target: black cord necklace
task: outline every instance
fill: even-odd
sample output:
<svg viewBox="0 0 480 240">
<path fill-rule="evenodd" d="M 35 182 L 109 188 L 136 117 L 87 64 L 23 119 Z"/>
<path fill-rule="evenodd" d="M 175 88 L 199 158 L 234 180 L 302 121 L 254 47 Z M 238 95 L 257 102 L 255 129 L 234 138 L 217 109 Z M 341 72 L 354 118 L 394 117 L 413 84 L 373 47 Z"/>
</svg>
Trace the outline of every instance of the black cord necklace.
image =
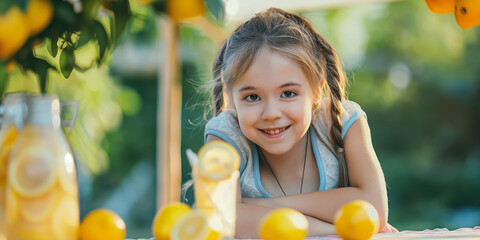
<svg viewBox="0 0 480 240">
<path fill-rule="evenodd" d="M 303 186 L 305 170 L 306 165 L 307 153 L 308 146 L 310 137 L 308 131 L 307 133 L 307 140 L 305 148 L 305 152 L 303 166 L 301 183 L 300 188 L 300 194 L 303 193 Z M 270 165 L 268 161 L 261 150 L 259 150 L 261 156 L 263 160 L 264 160 L 273 176 L 281 190 L 285 197 L 287 195 L 281 185 L 273 170 Z"/>
</svg>

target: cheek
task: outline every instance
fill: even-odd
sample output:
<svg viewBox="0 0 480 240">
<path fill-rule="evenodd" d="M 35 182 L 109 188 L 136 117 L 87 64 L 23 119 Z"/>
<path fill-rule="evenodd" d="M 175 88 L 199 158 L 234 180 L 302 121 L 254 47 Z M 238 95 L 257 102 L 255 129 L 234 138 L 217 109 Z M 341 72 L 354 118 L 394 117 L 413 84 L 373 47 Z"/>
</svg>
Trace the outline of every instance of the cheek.
<svg viewBox="0 0 480 240">
<path fill-rule="evenodd" d="M 241 106 L 237 106 L 238 121 L 241 130 L 247 138 L 251 139 L 253 137 L 257 134 L 257 125 L 259 122 L 261 113 L 260 108 L 249 106 L 251 107 L 243 107 L 240 105 Z"/>
<path fill-rule="evenodd" d="M 245 112 L 243 113 L 238 115 L 238 120 L 240 129 L 247 139 L 250 139 L 254 138 L 256 130 L 255 125 L 255 120 L 253 116 L 253 114 L 250 114 Z"/>
<path fill-rule="evenodd" d="M 243 111 L 239 111 L 238 114 L 238 118 L 239 124 L 242 129 L 242 131 L 245 129 L 249 129 L 249 127 L 251 128 L 254 124 L 256 119 L 255 118 L 253 113 L 251 112 Z"/>
<path fill-rule="evenodd" d="M 297 105 L 295 106 L 289 107 L 286 113 L 288 113 L 289 117 L 295 119 L 296 119 L 297 122 L 310 122 L 311 118 L 312 112 L 311 106 L 306 103 L 301 105 L 301 107 Z"/>
</svg>

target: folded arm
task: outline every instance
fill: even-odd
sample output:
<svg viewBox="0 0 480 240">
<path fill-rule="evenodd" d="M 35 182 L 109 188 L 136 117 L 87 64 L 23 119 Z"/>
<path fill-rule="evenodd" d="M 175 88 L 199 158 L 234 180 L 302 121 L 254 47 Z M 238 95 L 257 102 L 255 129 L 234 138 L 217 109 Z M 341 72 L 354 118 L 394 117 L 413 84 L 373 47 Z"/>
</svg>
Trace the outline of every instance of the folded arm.
<svg viewBox="0 0 480 240">
<path fill-rule="evenodd" d="M 386 186 L 384 176 L 372 145 L 369 127 L 364 116 L 355 121 L 349 129 L 344 139 L 345 156 L 349 175 L 350 186 L 348 187 L 308 193 L 271 198 L 257 199 L 242 199 L 246 203 L 268 206 L 273 208 L 286 207 L 296 209 L 304 214 L 324 221 L 329 223 L 333 222 L 335 214 L 343 205 L 351 201 L 359 199 L 365 200 L 372 204 L 379 213 L 380 221 L 380 229 L 383 229 L 386 225 L 388 213 Z"/>
<path fill-rule="evenodd" d="M 243 202 L 240 196 L 240 191 L 237 191 L 237 206 L 236 233 L 235 238 L 259 238 L 258 233 L 262 218 L 275 208 L 270 207 L 256 204 L 251 204 Z M 308 236 L 328 235 L 336 233 L 333 225 L 309 216 L 306 216 L 308 223 Z"/>
</svg>

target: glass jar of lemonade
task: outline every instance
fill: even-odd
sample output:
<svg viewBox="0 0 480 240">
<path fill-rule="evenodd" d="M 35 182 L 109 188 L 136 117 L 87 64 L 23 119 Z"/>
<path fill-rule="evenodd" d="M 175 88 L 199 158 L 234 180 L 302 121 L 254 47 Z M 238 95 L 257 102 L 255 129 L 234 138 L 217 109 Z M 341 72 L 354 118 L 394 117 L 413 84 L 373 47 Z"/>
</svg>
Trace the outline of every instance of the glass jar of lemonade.
<svg viewBox="0 0 480 240">
<path fill-rule="evenodd" d="M 77 239 L 79 224 L 79 210 L 77 177 L 75 164 L 71 150 L 67 140 L 60 127 L 60 103 L 58 97 L 51 95 L 29 95 L 27 103 L 28 111 L 23 130 L 19 133 L 18 138 L 13 148 L 9 159 L 6 186 L 6 224 L 7 240 L 30 240 L 43 239 L 72 240 Z"/>
<path fill-rule="evenodd" d="M 2 100 L 3 110 L 2 125 L 0 131 L 0 239 L 4 235 L 6 230 L 5 213 L 5 192 L 6 182 L 7 166 L 12 147 L 17 139 L 18 133 L 21 129 L 23 125 L 23 119 L 25 115 L 26 105 L 26 94 L 20 93 L 11 93 L 6 95 L 3 101 Z"/>
</svg>

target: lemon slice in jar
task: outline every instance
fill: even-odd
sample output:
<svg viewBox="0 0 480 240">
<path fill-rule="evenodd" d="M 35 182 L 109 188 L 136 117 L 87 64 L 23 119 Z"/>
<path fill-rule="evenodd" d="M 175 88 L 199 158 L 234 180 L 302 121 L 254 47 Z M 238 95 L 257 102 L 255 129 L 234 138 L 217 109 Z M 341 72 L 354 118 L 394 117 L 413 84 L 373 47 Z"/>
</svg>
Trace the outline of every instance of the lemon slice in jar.
<svg viewBox="0 0 480 240">
<path fill-rule="evenodd" d="M 0 141 L 0 186 L 5 186 L 6 178 L 6 170 L 8 166 L 8 162 L 12 147 L 12 146 L 16 139 L 19 132 L 15 129 L 17 128 L 12 128 L 5 136 L 5 137 L 1 143 Z"/>
<path fill-rule="evenodd" d="M 235 171 L 239 169 L 240 162 L 240 158 L 236 150 L 232 146 L 225 142 L 221 141 L 213 141 L 206 144 L 201 147 L 198 153 L 198 168 L 199 174 L 209 180 L 214 181 L 218 181 L 223 180 L 227 178 Z"/>
<path fill-rule="evenodd" d="M 5 186 L 0 186 L 0 235 L 4 226 L 2 225 L 5 218 L 5 214 L 6 208 L 5 210 L 6 202 L 6 190 Z M 1 240 L 1 237 L 0 239 Z"/>
<path fill-rule="evenodd" d="M 21 206 L 20 211 L 23 217 L 30 222 L 41 222 L 48 218 L 51 214 L 57 203 L 56 201 L 57 197 L 57 192 L 53 191 L 50 191 L 38 197 L 32 198 L 19 197 L 18 201 L 20 206 Z"/>
<path fill-rule="evenodd" d="M 2 147 L 7 146 L 12 146 L 16 139 L 17 139 L 18 133 L 17 129 L 14 127 L 12 128 L 11 128 L 5 136 L 4 140 L 1 144 Z"/>
<path fill-rule="evenodd" d="M 51 223 L 54 235 L 59 240 L 76 240 L 79 232 L 80 223 L 79 212 L 79 207 L 77 198 L 67 197 L 62 197 L 60 204 L 56 208 L 53 214 Z"/>
<path fill-rule="evenodd" d="M 27 197 L 37 197 L 47 192 L 55 183 L 57 175 L 54 155 L 46 149 L 38 147 L 33 147 L 29 148 L 19 150 L 18 155 L 13 157 L 12 161 L 10 161 L 8 179 L 11 186 L 18 194 Z"/>
<path fill-rule="evenodd" d="M 0 186 L 3 186 L 3 188 L 6 184 L 6 179 L 8 163 L 9 158 L 11 150 L 11 145 L 7 145 L 5 146 L 0 146 Z"/>
<path fill-rule="evenodd" d="M 5 220 L 7 224 L 11 225 L 15 223 L 18 219 L 19 214 L 18 199 L 18 198 L 15 192 L 11 191 L 11 189 L 10 188 L 6 188 L 5 197 L 6 197 L 5 202 L 6 209 L 8 209 L 9 210 L 5 212 Z"/>
</svg>

